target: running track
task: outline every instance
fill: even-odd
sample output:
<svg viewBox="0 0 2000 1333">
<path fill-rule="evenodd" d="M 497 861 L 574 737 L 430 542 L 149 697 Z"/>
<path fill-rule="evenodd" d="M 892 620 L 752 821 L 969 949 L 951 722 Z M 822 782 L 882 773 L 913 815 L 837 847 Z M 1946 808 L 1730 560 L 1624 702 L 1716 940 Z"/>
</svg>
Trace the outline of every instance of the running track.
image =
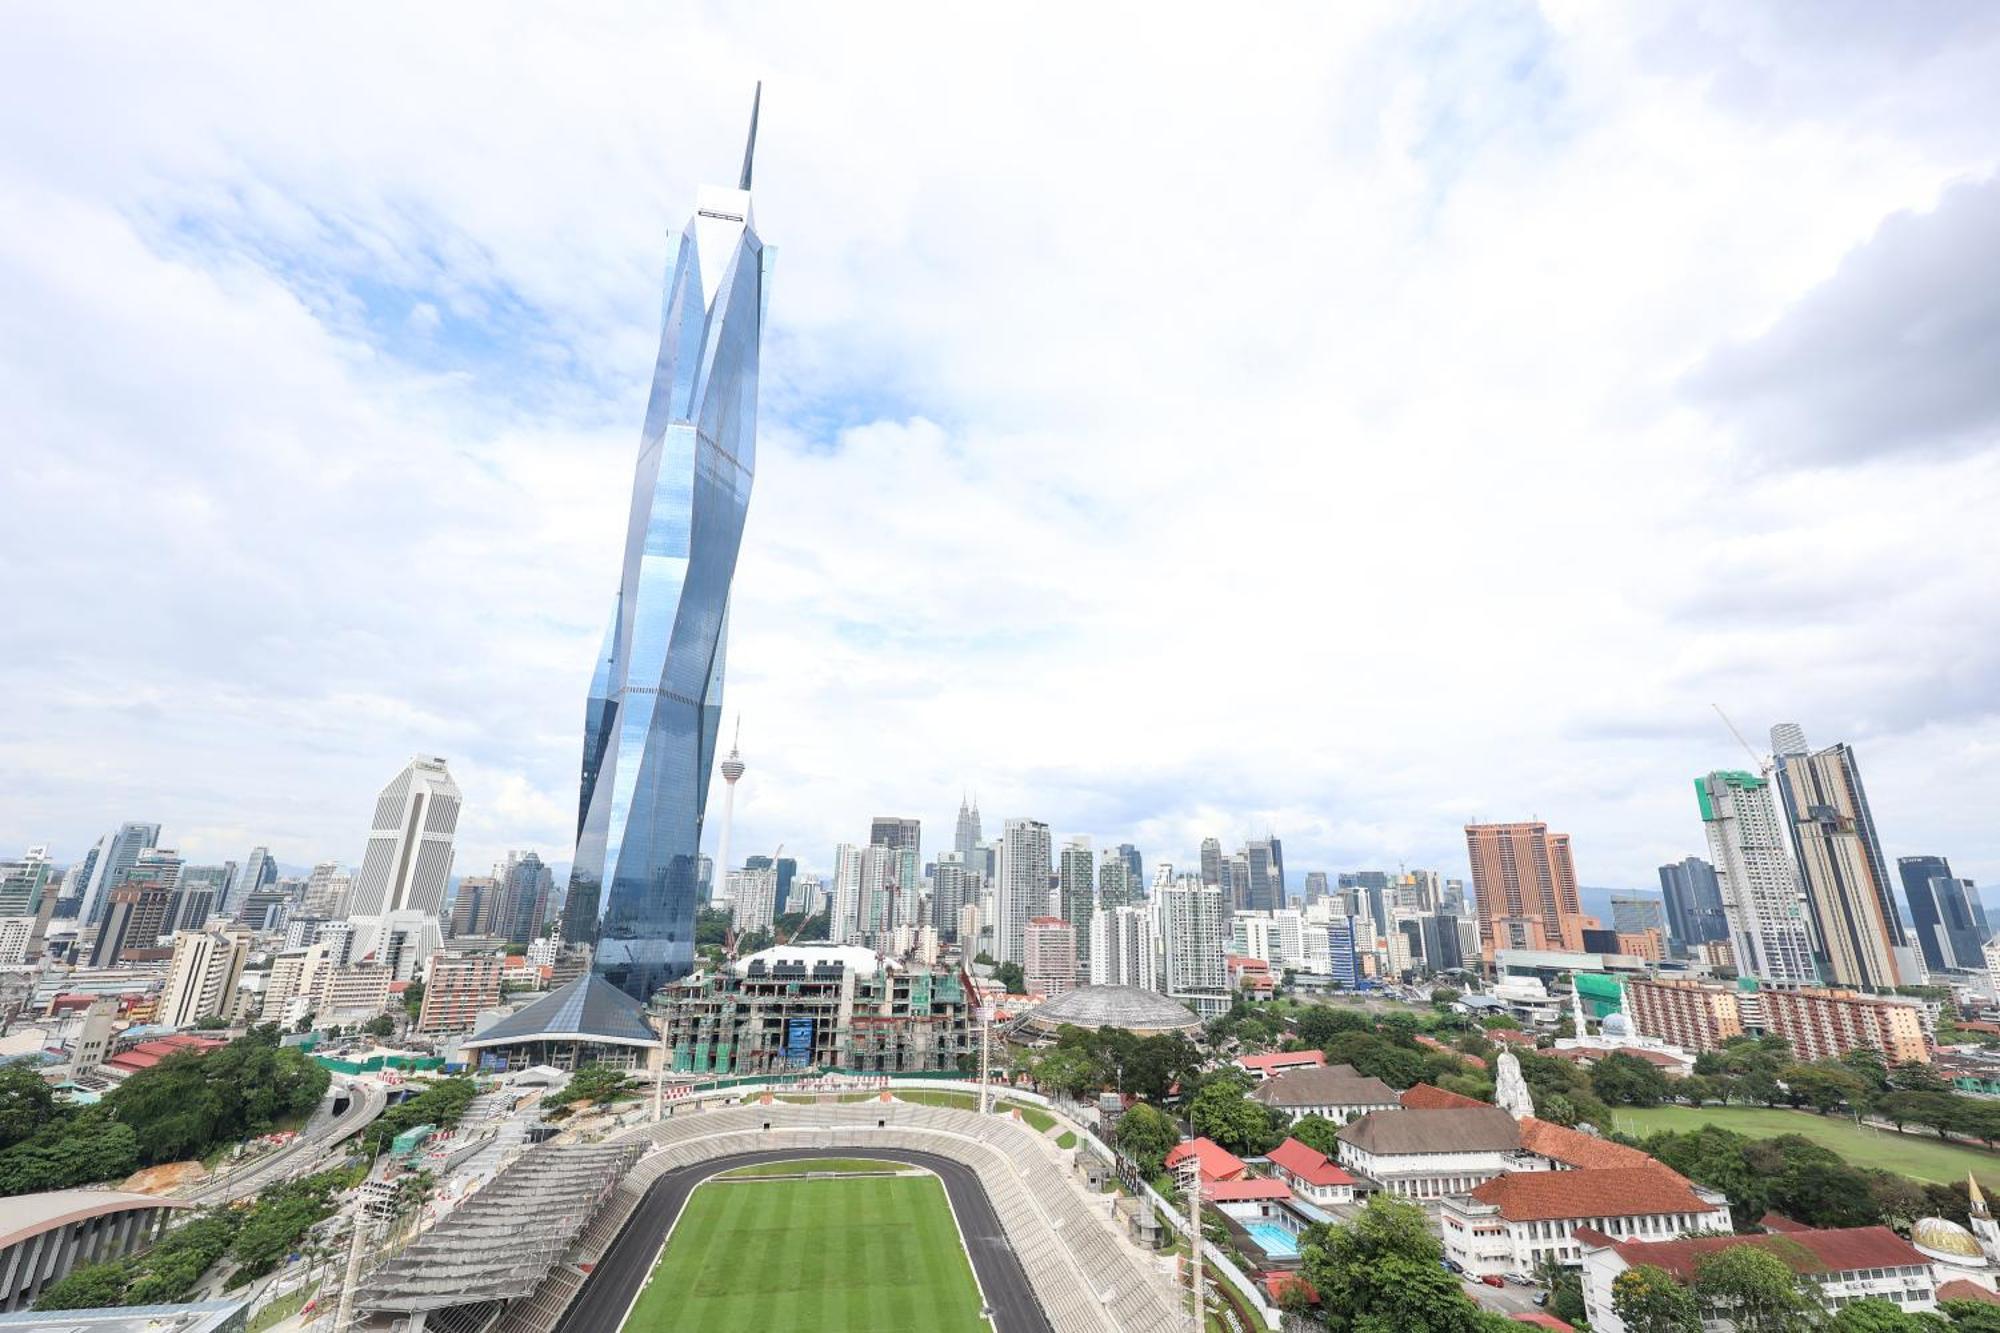
<svg viewBox="0 0 2000 1333">
<path fill-rule="evenodd" d="M 816 1158 L 850 1158 L 878 1155 L 887 1160 L 903 1161 L 936 1173 L 945 1187 L 998 1333 L 1054 1333 L 1032 1292 L 1030 1284 L 974 1171 L 962 1163 L 938 1155 L 902 1149 L 872 1151 L 851 1147 L 754 1152 L 709 1160 L 667 1172 L 654 1182 L 555 1328 L 555 1333 L 607 1333 L 618 1328 L 656 1261 L 663 1240 L 693 1189 L 710 1176 L 743 1165 Z"/>
</svg>

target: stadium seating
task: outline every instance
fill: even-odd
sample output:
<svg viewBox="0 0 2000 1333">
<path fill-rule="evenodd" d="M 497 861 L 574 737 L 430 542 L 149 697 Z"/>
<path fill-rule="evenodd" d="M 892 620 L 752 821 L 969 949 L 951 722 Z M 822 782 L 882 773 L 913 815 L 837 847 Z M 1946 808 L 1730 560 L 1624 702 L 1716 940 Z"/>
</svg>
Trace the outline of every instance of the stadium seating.
<svg viewBox="0 0 2000 1333">
<path fill-rule="evenodd" d="M 496 1333 L 547 1333 L 583 1284 L 587 1268 L 601 1259 L 654 1180 L 680 1167 L 741 1153 L 814 1148 L 905 1150 L 940 1154 L 969 1165 L 980 1179 L 1035 1295 L 1056 1333 L 1167 1333 L 1186 1324 L 1174 1286 L 1125 1246 L 1110 1219 L 1084 1203 L 1036 1133 L 1007 1117 L 954 1109 L 898 1103 L 732 1105 L 683 1101 L 661 1123 L 638 1126 L 616 1137 L 645 1141 L 647 1154 L 622 1180 L 566 1258 L 532 1296 L 515 1303 L 496 1326 Z"/>
</svg>

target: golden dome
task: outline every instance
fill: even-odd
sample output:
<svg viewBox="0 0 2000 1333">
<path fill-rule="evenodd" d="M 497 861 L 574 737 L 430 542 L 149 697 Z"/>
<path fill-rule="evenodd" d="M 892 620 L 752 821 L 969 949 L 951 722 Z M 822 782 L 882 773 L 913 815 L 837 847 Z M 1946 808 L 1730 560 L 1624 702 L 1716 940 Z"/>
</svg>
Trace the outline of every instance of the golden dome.
<svg viewBox="0 0 2000 1333">
<path fill-rule="evenodd" d="M 1943 1256 L 1984 1261 L 1985 1255 L 1977 1240 L 1966 1228 L 1946 1219 L 1931 1217 L 1917 1221 L 1912 1230 L 1912 1241 L 1918 1248 Z"/>
</svg>

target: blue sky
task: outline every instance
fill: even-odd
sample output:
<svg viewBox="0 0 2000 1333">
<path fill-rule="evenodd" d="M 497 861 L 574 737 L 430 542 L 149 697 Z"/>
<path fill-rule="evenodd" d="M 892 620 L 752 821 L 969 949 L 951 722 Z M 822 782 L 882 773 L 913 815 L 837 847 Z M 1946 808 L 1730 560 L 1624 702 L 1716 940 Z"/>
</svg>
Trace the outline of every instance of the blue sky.
<svg viewBox="0 0 2000 1333">
<path fill-rule="evenodd" d="M 1572 834 L 1587 883 L 1639 885 L 1702 843 L 1689 778 L 1744 761 L 1709 706 L 1720 702 L 1753 737 L 1781 718 L 1858 747 L 1889 854 L 1945 853 L 1963 875 L 2000 878 L 2000 611 L 1995 604 L 2000 246 L 1990 8 L 1557 4 L 1279 7 L 1240 27 L 1201 14 L 949 13 L 928 7 L 339 10 L 25 14 L 0 72 L 0 405 L 6 408 L 0 574 L 15 628 L 0 673 L 0 852 L 44 842 L 67 859 L 120 819 L 156 819 L 195 858 L 356 859 L 374 791 L 415 751 L 447 755 L 467 794 L 460 872 L 518 845 L 568 860 L 583 695 L 611 593 L 669 243 L 701 181 L 733 179 L 751 82 L 766 81 L 756 207 L 776 260 L 757 483 L 733 616 L 729 710 L 744 717 L 736 848 L 786 847 L 817 867 L 879 813 L 918 814 L 937 843 L 964 788 L 977 789 L 990 829 L 1012 814 L 1185 862 L 1202 838 L 1281 833 L 1297 870 L 1407 864 L 1462 871 L 1464 821 L 1539 816 Z"/>
</svg>

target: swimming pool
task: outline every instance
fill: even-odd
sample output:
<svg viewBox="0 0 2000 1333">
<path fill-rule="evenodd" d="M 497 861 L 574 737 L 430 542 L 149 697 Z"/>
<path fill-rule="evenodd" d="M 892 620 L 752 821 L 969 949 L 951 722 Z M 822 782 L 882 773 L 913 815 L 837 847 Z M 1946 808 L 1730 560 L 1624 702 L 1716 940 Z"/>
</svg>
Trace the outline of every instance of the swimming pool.
<svg viewBox="0 0 2000 1333">
<path fill-rule="evenodd" d="M 1281 1226 L 1271 1222 L 1253 1222 L 1245 1225 L 1244 1230 L 1268 1256 L 1274 1259 L 1297 1259 L 1300 1254 L 1296 1239 Z"/>
</svg>

